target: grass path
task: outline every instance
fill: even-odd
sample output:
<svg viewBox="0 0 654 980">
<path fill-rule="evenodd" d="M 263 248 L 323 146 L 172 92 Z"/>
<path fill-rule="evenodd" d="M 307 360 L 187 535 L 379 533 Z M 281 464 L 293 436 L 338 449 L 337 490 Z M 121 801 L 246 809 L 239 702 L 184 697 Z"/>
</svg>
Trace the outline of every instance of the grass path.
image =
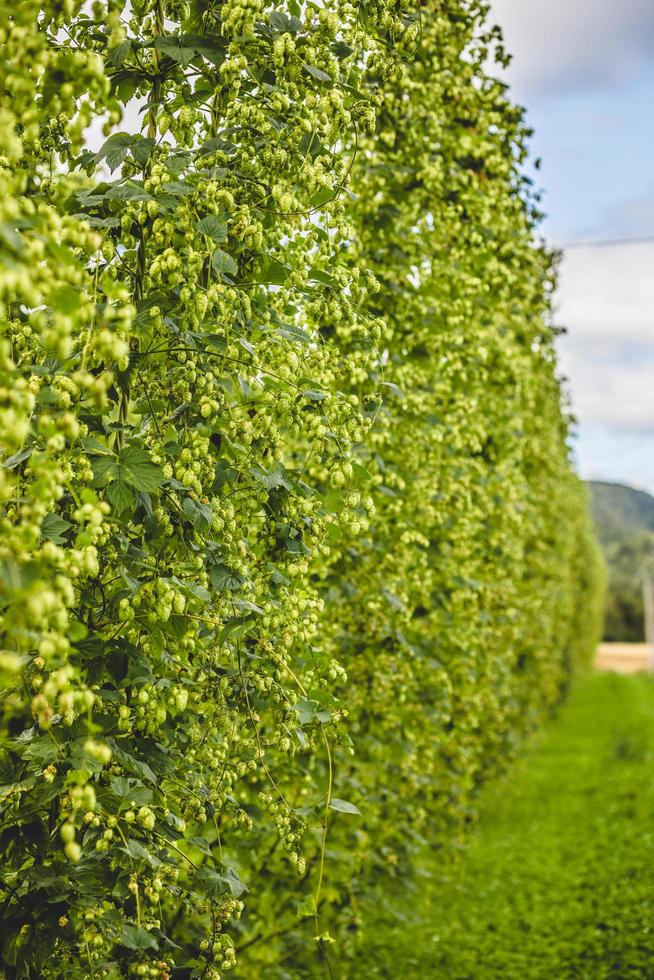
<svg viewBox="0 0 654 980">
<path fill-rule="evenodd" d="M 372 976 L 458 980 L 620 980 L 654 977 L 654 679 L 643 675 L 596 674 L 580 682 L 560 714 L 534 742 L 508 776 L 487 787 L 480 801 L 480 819 L 466 852 L 446 878 L 433 876 L 415 906 L 405 916 L 405 926 L 387 929 L 373 955 Z"/>
</svg>

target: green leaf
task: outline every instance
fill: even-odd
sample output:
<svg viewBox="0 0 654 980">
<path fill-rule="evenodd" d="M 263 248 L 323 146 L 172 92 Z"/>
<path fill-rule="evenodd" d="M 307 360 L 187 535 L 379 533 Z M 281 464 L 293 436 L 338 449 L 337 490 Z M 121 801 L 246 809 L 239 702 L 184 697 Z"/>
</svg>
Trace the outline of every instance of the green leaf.
<svg viewBox="0 0 654 980">
<path fill-rule="evenodd" d="M 220 275 L 235 275 L 237 271 L 237 267 L 236 263 L 232 257 L 221 249 L 216 249 L 213 254 L 212 259 L 212 267 L 215 272 Z"/>
<path fill-rule="evenodd" d="M 275 285 L 283 285 L 288 277 L 292 273 L 291 267 L 274 258 L 266 258 L 263 263 L 256 278 L 263 283 Z"/>
<path fill-rule="evenodd" d="M 139 165 L 144 166 L 148 162 L 155 145 L 155 140 L 138 135 L 133 137 L 133 142 L 131 148 L 131 152 L 134 159 Z"/>
<path fill-rule="evenodd" d="M 201 35 L 185 33 L 186 34 L 160 36 L 155 42 L 156 46 L 179 64 L 185 66 L 191 62 L 196 55 L 201 55 L 214 65 L 219 66 L 224 61 L 226 53 L 226 41 L 215 35 L 211 36 L 207 34 Z"/>
<path fill-rule="evenodd" d="M 136 497 L 134 490 L 149 493 L 158 489 L 164 479 L 162 470 L 151 461 L 148 453 L 142 448 L 135 446 L 129 446 L 122 450 L 118 458 L 106 455 L 94 458 L 92 464 L 96 486 L 107 486 L 106 494 L 118 513 L 122 513 L 136 506 Z"/>
<path fill-rule="evenodd" d="M 10 224 L 3 221 L 0 225 L 0 239 L 13 251 L 18 254 L 22 253 L 24 249 L 24 244 L 23 239 L 17 230 Z"/>
<path fill-rule="evenodd" d="M 307 725 L 317 723 L 325 723 L 329 722 L 331 718 L 331 714 L 328 710 L 320 708 L 318 702 L 303 698 L 291 707 L 298 715 L 300 724 Z"/>
<path fill-rule="evenodd" d="M 315 900 L 313 895 L 308 895 L 299 902 L 297 906 L 297 914 L 300 919 L 315 916 L 316 910 Z"/>
<path fill-rule="evenodd" d="M 188 844 L 196 847 L 207 857 L 211 859 L 213 858 L 212 852 L 208 842 L 205 838 L 198 836 L 192 836 L 185 838 Z"/>
<path fill-rule="evenodd" d="M 159 466 L 153 463 L 145 450 L 135 446 L 129 446 L 123 450 L 120 456 L 120 478 L 138 490 L 144 492 L 151 492 L 156 490 L 164 480 L 164 476 Z"/>
<path fill-rule="evenodd" d="M 106 60 L 108 64 L 115 68 L 120 68 L 131 52 L 132 42 L 129 38 L 112 47 L 109 51 Z"/>
<path fill-rule="evenodd" d="M 311 343 L 311 337 L 300 328 L 293 325 L 286 325 L 278 328 L 278 334 L 286 339 L 305 344 Z"/>
<path fill-rule="evenodd" d="M 121 776 L 112 779 L 110 785 L 111 791 L 120 799 L 128 799 L 131 795 L 131 788 L 132 782 L 125 777 Z"/>
<path fill-rule="evenodd" d="M 252 394 L 252 389 L 249 383 L 241 374 L 237 374 L 237 378 L 239 386 L 243 395 L 245 399 L 249 399 Z M 248 352 L 253 354 L 253 349 Z"/>
<path fill-rule="evenodd" d="M 80 641 L 85 639 L 88 635 L 88 629 L 86 625 L 77 619 L 76 621 L 71 622 L 67 632 L 68 638 L 74 643 L 80 642 Z"/>
<path fill-rule="evenodd" d="M 93 470 L 95 483 L 99 485 L 106 483 L 116 478 L 119 471 L 116 459 L 113 456 L 105 455 L 98 458 L 94 458 L 91 465 Z"/>
<path fill-rule="evenodd" d="M 325 271 L 315 268 L 311 268 L 308 273 L 308 277 L 309 281 L 319 282 L 325 285 L 334 285 L 334 281 L 331 275 Z M 330 195 L 333 195 L 333 191 L 330 191 Z"/>
<path fill-rule="evenodd" d="M 272 11 L 269 17 L 270 26 L 276 34 L 291 33 L 296 34 L 302 29 L 302 23 L 299 18 L 294 16 L 290 17 L 285 13 L 278 11 Z"/>
<path fill-rule="evenodd" d="M 139 134 L 115 133 L 107 139 L 97 154 L 97 160 L 105 159 L 112 173 L 125 160 L 130 151 L 137 163 L 143 165 L 147 162 L 156 142 Z"/>
<path fill-rule="evenodd" d="M 230 868 L 226 869 L 225 873 L 221 874 L 207 867 L 201 867 L 194 877 L 194 884 L 200 887 L 204 893 L 210 897 L 217 898 L 229 891 L 234 898 L 239 898 L 247 892 L 247 888 L 234 870 Z"/>
<path fill-rule="evenodd" d="M 186 196 L 196 192 L 196 188 L 191 184 L 181 181 L 170 181 L 162 185 L 162 190 L 166 193 L 178 197 Z"/>
<path fill-rule="evenodd" d="M 57 545 L 65 544 L 64 534 L 73 526 L 69 521 L 53 513 L 49 513 L 44 519 L 41 525 L 41 535 Z"/>
<path fill-rule="evenodd" d="M 129 949 L 141 951 L 150 950 L 158 950 L 158 945 L 157 940 L 149 933 L 145 930 L 139 927 L 125 923 L 121 927 L 117 937 L 119 942 Z"/>
<path fill-rule="evenodd" d="M 136 504 L 136 494 L 122 479 L 118 479 L 108 485 L 106 489 L 106 495 L 118 514 L 121 514 L 128 510 L 133 510 Z"/>
<path fill-rule="evenodd" d="M 12 469 L 18 466 L 29 458 L 32 454 L 34 450 L 33 447 L 28 447 L 15 453 L 2 462 L 2 466 L 7 469 Z"/>
<path fill-rule="evenodd" d="M 118 183 L 111 186 L 104 196 L 107 200 L 126 201 L 146 201 L 153 200 L 153 196 L 145 191 L 141 182 L 132 180 L 128 180 L 123 183 Z"/>
<path fill-rule="evenodd" d="M 264 614 L 264 609 L 260 606 L 248 600 L 242 599 L 237 599 L 235 602 L 236 607 L 241 611 L 247 611 L 262 615 Z"/>
<path fill-rule="evenodd" d="M 239 898 L 248 891 L 247 887 L 240 878 L 235 870 L 231 868 L 227 868 L 224 877 L 227 882 L 229 890 L 234 898 Z"/>
<path fill-rule="evenodd" d="M 21 255 L 24 251 L 25 243 L 23 238 L 12 221 L 4 221 L 0 223 L 0 238 L 8 248 L 16 254 Z M 28 228 L 30 223 L 26 220 L 23 225 Z"/>
<path fill-rule="evenodd" d="M 331 82 L 333 81 L 332 77 L 321 69 L 311 65 L 305 63 L 304 66 L 305 70 L 316 79 L 319 81 L 327 82 Z"/>
<path fill-rule="evenodd" d="M 330 808 L 338 812 L 356 815 L 362 815 L 360 810 L 353 804 L 343 800 L 335 798 L 332 798 L 329 804 Z"/>
<path fill-rule="evenodd" d="M 216 137 L 205 141 L 202 146 L 199 152 L 199 156 L 206 156 L 219 151 L 227 153 L 234 152 L 236 148 L 234 144 L 220 137 Z"/>
<path fill-rule="evenodd" d="M 111 76 L 112 94 L 125 105 L 131 100 L 136 93 L 139 82 L 138 74 L 129 69 L 121 69 Z"/>
<path fill-rule="evenodd" d="M 388 388 L 393 395 L 399 399 L 404 399 L 404 394 L 400 388 L 395 384 L 390 382 L 382 381 L 381 386 Z"/>
<path fill-rule="evenodd" d="M 132 755 L 121 748 L 113 741 L 111 745 L 112 751 L 112 758 L 127 771 L 132 773 L 140 778 L 156 784 L 156 776 L 148 764 L 136 758 Z"/>
<path fill-rule="evenodd" d="M 310 201 L 311 207 L 319 207 L 333 200 L 337 193 L 337 190 L 330 188 L 322 188 L 313 195 Z"/>
<path fill-rule="evenodd" d="M 18 957 L 25 944 L 30 939 L 32 926 L 28 925 L 17 929 L 6 936 L 3 946 L 3 959 L 6 964 L 10 966 L 16 966 L 18 961 Z"/>
<path fill-rule="evenodd" d="M 206 235 L 217 242 L 223 242 L 227 240 L 227 228 L 224 223 L 220 221 L 218 217 L 214 215 L 208 215 L 199 221 L 196 226 L 196 230 L 202 234 Z"/>
<path fill-rule="evenodd" d="M 228 639 L 237 640 L 246 634 L 252 627 L 254 617 L 251 614 L 244 617 L 234 617 L 226 622 L 219 634 L 219 643 L 225 643 Z"/>
<path fill-rule="evenodd" d="M 209 571 L 209 576 L 212 586 L 218 591 L 237 591 L 245 584 L 246 578 L 240 573 L 232 570 L 226 566 L 221 564 L 216 564 L 211 567 Z"/>
<path fill-rule="evenodd" d="M 210 506 L 198 502 L 190 498 L 185 498 L 182 507 L 183 512 L 197 530 L 202 531 L 206 531 L 212 526 L 213 518 L 213 513 Z"/>
<path fill-rule="evenodd" d="M 365 480 L 371 480 L 372 476 L 365 466 L 359 462 L 354 461 L 352 464 L 353 470 L 353 474 L 357 476 L 357 478 Z"/>
<path fill-rule="evenodd" d="M 183 581 L 175 577 L 170 580 L 175 584 L 176 584 L 180 591 L 189 598 L 195 598 L 202 602 L 208 602 L 211 596 L 209 592 L 205 587 L 193 582 Z"/>
<path fill-rule="evenodd" d="M 169 35 L 156 37 L 154 41 L 154 46 L 177 63 L 186 68 L 198 53 L 197 47 L 191 45 L 181 37 Z"/>
<path fill-rule="evenodd" d="M 284 475 L 278 471 L 267 472 L 259 467 L 251 467 L 250 471 L 251 475 L 265 486 L 269 490 L 283 488 L 291 491 L 292 485 L 286 480 Z"/>
<path fill-rule="evenodd" d="M 120 848 L 121 850 L 134 860 L 148 865 L 152 867 L 161 867 L 161 861 L 152 855 L 141 843 L 134 839 L 129 839 L 126 847 Z"/>
<path fill-rule="evenodd" d="M 81 304 L 82 298 L 78 289 L 68 285 L 62 285 L 56 289 L 53 295 L 52 304 L 55 310 L 62 312 L 68 315 L 77 311 Z"/>
<path fill-rule="evenodd" d="M 348 57 L 353 53 L 354 49 L 342 41 L 331 43 L 331 49 L 338 59 L 342 60 Z"/>
</svg>

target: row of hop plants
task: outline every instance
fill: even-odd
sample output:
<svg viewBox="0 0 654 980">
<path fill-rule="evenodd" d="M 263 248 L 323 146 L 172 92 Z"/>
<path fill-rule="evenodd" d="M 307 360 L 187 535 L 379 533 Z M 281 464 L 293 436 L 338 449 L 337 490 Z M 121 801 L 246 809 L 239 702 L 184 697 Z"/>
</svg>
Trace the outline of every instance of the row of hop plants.
<svg viewBox="0 0 654 980">
<path fill-rule="evenodd" d="M 465 833 L 479 783 L 509 759 L 521 737 L 550 711 L 593 648 L 601 599 L 601 573 L 581 485 L 570 469 L 567 413 L 557 377 L 550 309 L 556 263 L 536 239 L 537 202 L 523 173 L 527 136 L 522 117 L 488 67 L 506 56 L 479 0 L 285 0 L 273 6 L 263 0 L 24 0 L 7 8 L 0 27 L 0 454 L 0 679 L 0 974 L 8 979 L 145 977 L 218 980 L 229 970 L 242 977 L 360 976 L 366 902 L 411 882 L 424 842 L 444 850 Z"/>
</svg>

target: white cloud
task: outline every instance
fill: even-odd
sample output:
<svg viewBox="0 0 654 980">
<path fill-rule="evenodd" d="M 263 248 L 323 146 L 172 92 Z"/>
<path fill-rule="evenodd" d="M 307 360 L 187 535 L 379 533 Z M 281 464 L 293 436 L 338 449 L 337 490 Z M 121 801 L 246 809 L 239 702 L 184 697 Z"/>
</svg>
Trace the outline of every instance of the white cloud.
<svg viewBox="0 0 654 980">
<path fill-rule="evenodd" d="M 615 351 L 615 358 L 593 359 L 588 357 L 587 346 L 568 349 L 563 345 L 561 362 L 563 371 L 568 372 L 572 380 L 575 415 L 583 425 L 601 425 L 609 429 L 648 432 L 654 432 L 654 347 L 651 352 L 652 358 L 640 364 L 621 363 L 619 350 Z"/>
<path fill-rule="evenodd" d="M 654 344 L 654 246 L 633 244 L 629 245 L 574 249 L 566 252 L 563 260 L 558 295 L 558 321 L 569 329 L 573 339 L 603 341 L 607 340 Z"/>
<path fill-rule="evenodd" d="M 575 412 L 582 425 L 601 425 L 618 430 L 654 431 L 654 246 L 630 246 L 588 249 L 568 252 L 562 264 L 557 321 L 568 328 L 568 334 L 559 341 L 562 372 L 569 378 Z"/>
<path fill-rule="evenodd" d="M 508 76 L 522 99 L 540 92 L 558 92 L 611 85 L 621 81 L 644 63 L 651 62 L 654 49 L 654 3 L 649 0 L 557 0 L 492 0 L 492 17 L 503 27 L 508 49 L 515 56 Z"/>
</svg>

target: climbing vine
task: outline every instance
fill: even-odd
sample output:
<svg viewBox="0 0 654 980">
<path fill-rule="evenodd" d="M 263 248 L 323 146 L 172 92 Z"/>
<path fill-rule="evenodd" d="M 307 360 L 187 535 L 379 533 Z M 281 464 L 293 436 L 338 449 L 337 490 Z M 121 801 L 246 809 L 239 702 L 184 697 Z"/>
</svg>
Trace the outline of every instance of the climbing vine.
<svg viewBox="0 0 654 980">
<path fill-rule="evenodd" d="M 534 243 L 535 207 L 520 176 L 525 137 L 521 116 L 484 67 L 498 37 L 483 28 L 484 5 L 465 0 L 430 5 L 391 0 L 265 3 L 260 0 L 25 1 L 4 10 L 0 75 L 0 610 L 2 618 L 0 738 L 1 964 L 6 978 L 168 976 L 217 979 L 234 967 L 246 976 L 269 976 L 289 958 L 305 976 L 355 949 L 358 901 L 387 874 L 409 874 L 413 852 L 425 835 L 450 840 L 466 823 L 474 787 L 559 696 L 593 636 L 579 621 L 597 590 L 585 503 L 569 464 L 550 322 L 551 257 Z"/>
</svg>

